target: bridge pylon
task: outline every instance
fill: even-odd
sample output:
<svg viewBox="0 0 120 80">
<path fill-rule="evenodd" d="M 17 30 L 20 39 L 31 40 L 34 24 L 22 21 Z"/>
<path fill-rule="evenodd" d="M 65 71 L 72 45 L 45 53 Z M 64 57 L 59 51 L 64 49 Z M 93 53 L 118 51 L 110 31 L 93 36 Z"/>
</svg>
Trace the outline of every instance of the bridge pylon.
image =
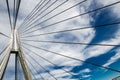
<svg viewBox="0 0 120 80">
<path fill-rule="evenodd" d="M 19 60 L 22 67 L 25 79 L 26 80 L 32 80 L 32 77 L 27 64 L 24 54 L 22 50 L 20 38 L 19 33 L 17 30 L 13 30 L 15 31 L 12 31 L 10 42 L 10 43 L 6 50 L 5 50 L 3 58 L 0 64 L 0 80 L 3 80 L 4 75 L 9 61 L 9 59 L 11 55 L 11 54 L 15 54 L 16 55 L 15 58 L 15 80 L 18 80 L 18 75 L 16 74 L 18 74 L 17 70 L 18 66 L 18 60 Z"/>
</svg>

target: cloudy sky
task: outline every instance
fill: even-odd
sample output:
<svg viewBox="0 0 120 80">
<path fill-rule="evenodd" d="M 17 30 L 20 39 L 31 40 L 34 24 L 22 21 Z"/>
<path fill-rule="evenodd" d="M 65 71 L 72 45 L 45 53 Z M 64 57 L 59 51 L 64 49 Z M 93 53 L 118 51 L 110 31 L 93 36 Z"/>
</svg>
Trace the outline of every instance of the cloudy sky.
<svg viewBox="0 0 120 80">
<path fill-rule="evenodd" d="M 99 67 L 86 63 L 84 63 L 88 62 L 100 65 L 105 67 L 109 67 L 113 69 L 118 70 L 120 71 L 120 46 L 114 46 L 116 45 L 120 45 L 120 29 L 119 24 L 110 25 L 98 27 L 96 26 L 101 25 L 111 24 L 113 23 L 120 22 L 120 1 L 118 0 L 85 0 L 83 3 L 83 0 L 28 0 L 21 0 L 16 29 L 19 31 L 20 35 L 21 44 L 26 60 L 27 63 L 32 74 L 33 80 L 55 80 L 56 77 L 59 80 L 76 80 L 80 79 L 85 80 L 110 80 L 115 77 L 120 76 L 120 73 L 110 70 Z M 9 18 L 7 10 L 6 0 L 0 0 L 0 32 L 10 36 L 11 32 Z M 15 57 L 14 54 L 11 54 L 10 60 L 5 73 L 4 80 L 14 80 Z M 2 35 L 0 35 L 0 49 L 1 53 L 2 51 L 8 44 L 10 40 L 10 39 Z M 13 0 L 9 0 L 11 16 L 11 20 L 13 20 Z M 20 80 L 24 80 L 24 77 L 22 71 L 21 65 L 19 63 L 19 78 Z M 102 44 L 115 45 L 113 46 L 87 45 L 85 45 L 88 44 Z M 102 8 L 102 7 L 118 2 L 117 4 L 108 7 Z M 5 53 L 0 54 L 0 63 L 2 59 Z M 79 60 L 75 60 L 65 57 L 62 55 L 68 56 L 72 58 L 79 59 Z M 67 42 L 68 44 L 58 43 L 59 42 Z M 90 13 L 86 13 L 94 10 L 96 11 Z M 70 44 L 68 43 L 79 43 L 77 44 Z M 100 10 L 95 10 L 98 8 L 100 8 Z M 80 60 L 85 61 L 84 62 L 78 61 Z M 37 5 L 39 6 L 35 8 L 36 4 Z M 42 76 L 44 79 L 40 78 Z M 30 14 L 32 11 L 32 15 Z M 73 29 L 73 31 L 69 30 Z M 84 44 L 79 44 L 82 43 Z"/>
</svg>

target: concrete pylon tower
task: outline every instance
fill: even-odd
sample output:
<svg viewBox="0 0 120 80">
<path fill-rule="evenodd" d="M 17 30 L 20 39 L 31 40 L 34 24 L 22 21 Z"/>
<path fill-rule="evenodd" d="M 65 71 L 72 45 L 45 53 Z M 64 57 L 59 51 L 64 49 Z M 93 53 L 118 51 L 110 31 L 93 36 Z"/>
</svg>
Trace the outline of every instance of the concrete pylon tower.
<svg viewBox="0 0 120 80">
<path fill-rule="evenodd" d="M 11 54 L 15 54 L 16 55 L 15 58 L 16 56 L 15 65 L 15 80 L 18 80 L 17 73 L 18 75 L 17 71 L 18 63 L 18 59 L 20 61 L 23 71 L 25 79 L 28 80 L 32 80 L 32 77 L 26 62 L 25 57 L 22 50 L 20 39 L 19 32 L 17 30 L 13 30 L 15 31 L 12 31 L 11 38 L 9 45 L 6 50 L 5 53 L 5 54 L 0 64 L 0 80 L 2 80 L 6 69 L 7 65 L 9 61 L 9 59 L 11 55 Z"/>
</svg>

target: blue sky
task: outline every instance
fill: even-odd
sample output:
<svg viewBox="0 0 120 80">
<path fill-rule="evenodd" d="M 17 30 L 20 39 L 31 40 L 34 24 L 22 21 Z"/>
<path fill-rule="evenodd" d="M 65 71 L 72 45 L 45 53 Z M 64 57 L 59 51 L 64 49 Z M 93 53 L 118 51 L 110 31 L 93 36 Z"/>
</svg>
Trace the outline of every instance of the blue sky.
<svg viewBox="0 0 120 80">
<path fill-rule="evenodd" d="M 21 38 L 22 46 L 26 59 L 26 60 L 30 60 L 33 65 L 38 72 L 37 73 L 31 65 L 30 65 L 29 61 L 27 61 L 29 68 L 33 74 L 34 74 L 37 79 L 35 79 L 33 76 L 33 80 L 43 80 L 40 77 L 40 73 L 45 79 L 46 80 L 55 80 L 46 72 L 48 71 L 43 70 L 35 61 L 28 56 L 28 54 L 32 56 L 36 60 L 45 68 L 59 80 L 77 80 L 78 77 L 82 79 L 83 80 L 111 80 L 116 77 L 120 75 L 119 73 L 110 70 L 104 69 L 85 63 L 78 61 L 77 61 L 47 52 L 43 50 L 40 50 L 24 44 L 23 42 L 45 49 L 65 55 L 79 59 L 89 62 L 91 62 L 118 70 L 120 70 L 120 47 L 114 46 L 104 46 L 90 45 L 62 44 L 48 43 L 44 43 L 28 41 L 24 41 L 23 39 L 32 40 L 52 41 L 65 42 L 76 42 L 94 44 L 114 44 L 119 45 L 120 43 L 120 29 L 119 24 L 112 25 L 111 27 L 105 27 L 97 28 L 92 26 L 94 26 L 112 23 L 120 21 L 120 14 L 119 7 L 120 9 L 120 4 L 117 4 L 117 5 L 109 7 L 99 11 L 81 16 L 78 17 L 64 22 L 59 24 L 53 25 L 47 28 L 33 32 L 28 34 L 24 34 L 23 32 L 27 26 L 23 26 L 19 31 L 21 35 L 21 36 L 34 35 L 45 33 L 53 32 L 78 28 L 88 27 L 92 27 L 94 28 L 88 29 L 80 30 L 65 32 L 46 35 L 30 37 L 25 38 Z M 49 20 L 31 29 L 30 31 L 35 30 L 40 28 L 54 23 L 86 12 L 92 10 L 102 7 L 109 4 L 116 2 L 120 0 L 113 1 L 115 0 L 88 0 L 82 4 L 75 7 Z M 39 0 L 34 1 L 32 0 L 22 0 L 18 18 L 17 26 L 18 28 L 25 18 L 31 11 L 39 1 Z M 2 5 L 6 3 L 5 2 L 4 0 L 0 0 L 0 18 L 0 32 L 10 35 L 10 29 L 6 5 Z M 39 20 L 36 21 L 33 25 L 33 26 L 43 21 L 76 4 L 83 0 L 70 0 L 43 18 Z M 12 55 L 9 62 L 4 80 L 13 80 L 14 78 L 14 55 Z M 37 19 L 44 15 L 50 11 L 58 5 L 59 5 L 66 0 L 62 0 L 57 2 L 53 5 L 46 11 L 42 14 L 35 19 Z M 0 35 L 1 40 L 0 43 L 1 45 L 0 50 L 2 50 L 5 46 L 7 41 L 9 41 L 9 40 Z M 37 52 L 36 54 L 40 55 L 45 58 L 49 60 L 58 66 L 55 66 L 35 55 L 33 52 Z M 76 76 L 71 76 L 71 75 L 63 71 L 62 69 L 64 69 L 74 74 Z M 55 1 L 56 0 L 53 0 L 44 8 L 40 10 L 42 11 Z M 23 47 L 26 47 L 33 51 L 28 51 Z M 4 53 L 1 57 L 0 55 L 0 61 L 2 60 L 2 56 L 4 56 Z M 9 10 L 13 11 L 12 5 Z M 29 25 L 36 20 L 33 20 L 32 22 L 26 25 Z M 11 0 L 10 4 L 14 3 Z M 22 71 L 20 65 L 20 72 Z M 23 76 L 23 73 L 19 75 Z M 33 16 L 37 16 L 37 13 L 36 15 Z M 47 3 L 48 0 L 46 0 Z"/>
</svg>

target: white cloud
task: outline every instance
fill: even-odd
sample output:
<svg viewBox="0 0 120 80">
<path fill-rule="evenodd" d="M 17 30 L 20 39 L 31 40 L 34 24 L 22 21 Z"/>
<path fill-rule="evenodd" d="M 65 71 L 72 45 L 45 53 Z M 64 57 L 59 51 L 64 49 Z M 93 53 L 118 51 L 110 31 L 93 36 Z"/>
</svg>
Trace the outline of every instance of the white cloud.
<svg viewBox="0 0 120 80">
<path fill-rule="evenodd" d="M 120 59 L 120 57 L 119 50 L 120 52 L 119 48 L 116 52 L 117 52 L 116 55 L 115 55 L 108 60 L 106 64 L 102 65 L 104 66 L 108 66 Z"/>
<path fill-rule="evenodd" d="M 80 73 L 88 73 L 92 71 L 88 68 L 85 69 L 80 71 Z"/>
</svg>

